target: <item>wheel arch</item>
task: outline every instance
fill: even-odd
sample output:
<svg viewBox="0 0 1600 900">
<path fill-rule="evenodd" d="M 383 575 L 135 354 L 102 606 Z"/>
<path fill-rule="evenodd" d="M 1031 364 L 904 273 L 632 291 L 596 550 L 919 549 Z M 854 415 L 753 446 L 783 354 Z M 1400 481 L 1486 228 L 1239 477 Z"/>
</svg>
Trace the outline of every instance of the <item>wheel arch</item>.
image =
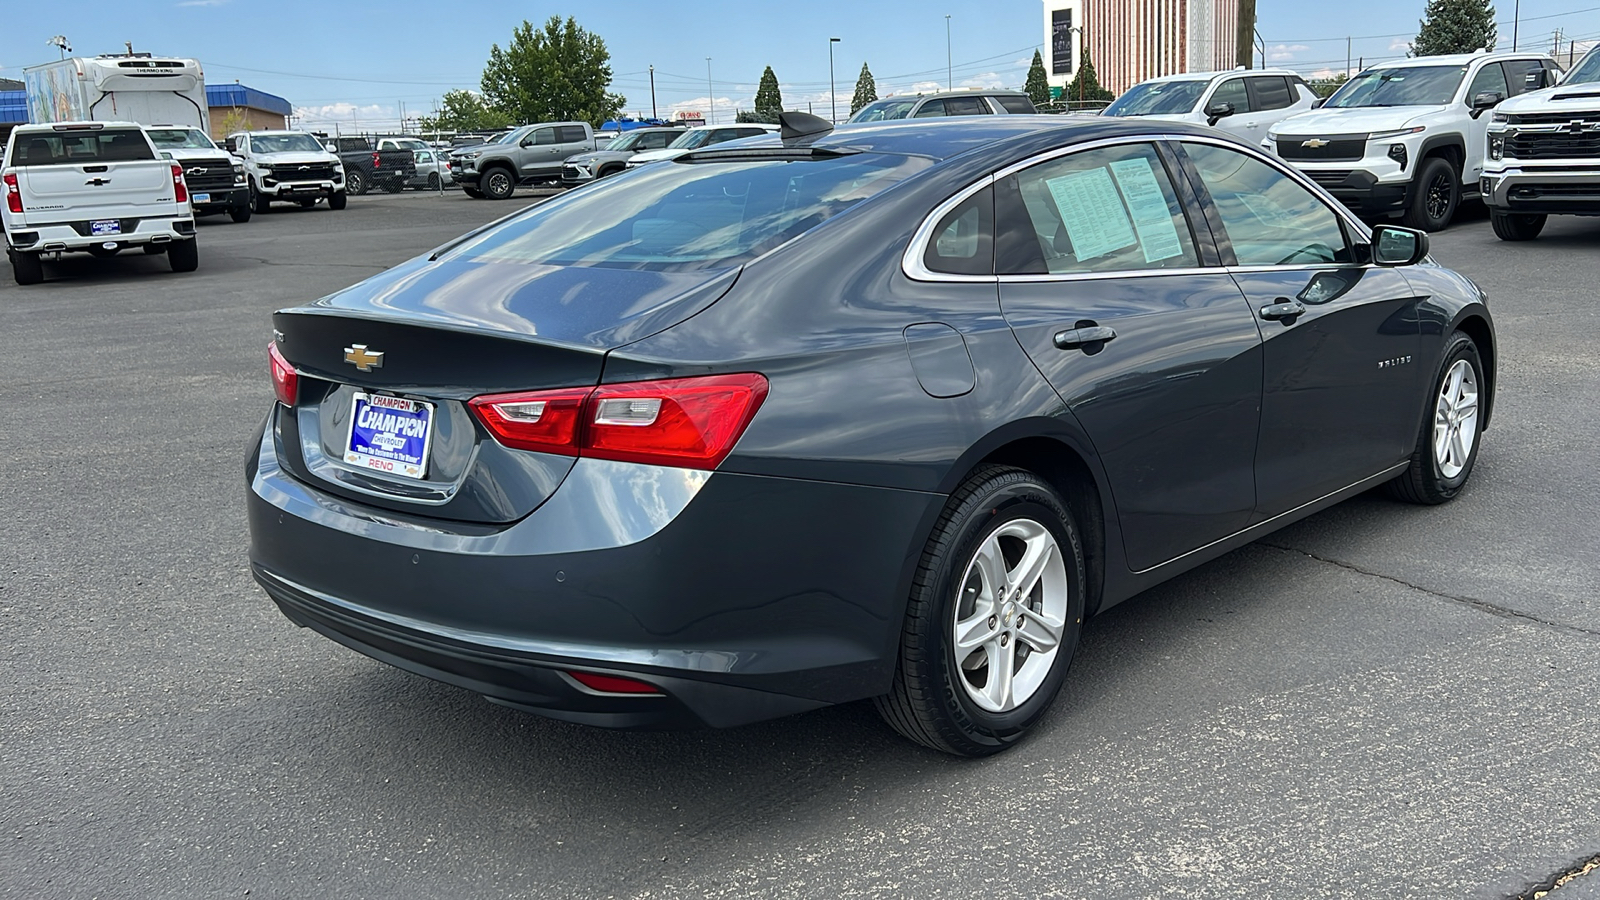
<svg viewBox="0 0 1600 900">
<path fill-rule="evenodd" d="M 1440 135 L 1425 140 L 1420 149 L 1416 169 L 1419 171 L 1423 160 L 1434 157 L 1444 157 L 1455 166 L 1459 179 L 1465 170 L 1466 146 L 1464 138 L 1459 135 Z"/>
<path fill-rule="evenodd" d="M 1484 317 L 1473 311 L 1467 311 L 1455 322 L 1453 330 L 1460 330 L 1472 339 L 1478 351 L 1486 382 L 1486 401 L 1483 405 L 1482 420 L 1482 430 L 1487 430 L 1491 422 L 1497 383 L 1497 351 L 1495 346 L 1492 328 Z"/>
</svg>

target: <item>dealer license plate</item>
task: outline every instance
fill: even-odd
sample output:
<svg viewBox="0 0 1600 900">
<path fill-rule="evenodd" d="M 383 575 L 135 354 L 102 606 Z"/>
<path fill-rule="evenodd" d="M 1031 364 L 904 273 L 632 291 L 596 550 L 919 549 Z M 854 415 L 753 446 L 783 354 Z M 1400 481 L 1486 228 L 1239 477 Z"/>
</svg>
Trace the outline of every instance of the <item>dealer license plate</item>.
<svg viewBox="0 0 1600 900">
<path fill-rule="evenodd" d="M 353 399 L 350 432 L 345 451 L 345 462 L 368 469 L 419 480 L 425 476 L 430 446 L 434 404 L 384 395 L 375 395 L 357 392 Z"/>
<path fill-rule="evenodd" d="M 91 236 L 116 235 L 121 233 L 120 220 L 96 220 L 90 222 L 91 228 Z"/>
<path fill-rule="evenodd" d="M 192 202 L 198 204 L 208 203 L 211 199 L 209 193 L 196 193 L 192 195 Z"/>
</svg>

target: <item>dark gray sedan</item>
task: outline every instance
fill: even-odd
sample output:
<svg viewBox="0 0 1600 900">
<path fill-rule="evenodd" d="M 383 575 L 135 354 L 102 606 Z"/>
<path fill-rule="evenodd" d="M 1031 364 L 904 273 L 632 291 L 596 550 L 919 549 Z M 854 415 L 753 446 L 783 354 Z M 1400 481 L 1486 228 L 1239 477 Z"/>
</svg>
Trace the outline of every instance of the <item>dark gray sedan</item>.
<svg viewBox="0 0 1600 900">
<path fill-rule="evenodd" d="M 1425 235 L 1387 225 L 1370 230 L 1310 181 L 1261 152 L 1205 129 L 1136 120 L 990 117 L 830 129 L 819 118 L 788 116 L 783 135 L 719 145 L 548 201 L 332 296 L 275 314 L 270 358 L 277 399 L 248 463 L 252 572 L 289 619 L 374 658 L 549 717 L 612 727 L 730 726 L 869 697 L 900 733 L 942 751 L 975 757 L 1010 747 L 1045 713 L 1066 678 L 1084 618 L 1283 526 L 1375 486 L 1413 503 L 1444 503 L 1465 487 L 1490 415 L 1498 358 L 1486 298 L 1469 280 L 1428 260 Z"/>
</svg>

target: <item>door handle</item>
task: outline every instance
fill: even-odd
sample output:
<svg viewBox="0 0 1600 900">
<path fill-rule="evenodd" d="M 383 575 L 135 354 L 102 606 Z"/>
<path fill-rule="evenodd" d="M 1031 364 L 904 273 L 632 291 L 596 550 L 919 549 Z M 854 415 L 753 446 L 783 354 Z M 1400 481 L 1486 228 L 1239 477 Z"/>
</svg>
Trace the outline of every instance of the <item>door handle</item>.
<svg viewBox="0 0 1600 900">
<path fill-rule="evenodd" d="M 1278 298 L 1278 301 L 1270 305 L 1262 307 L 1259 312 L 1262 318 L 1271 321 L 1282 321 L 1286 324 L 1292 324 L 1295 319 L 1306 312 L 1306 307 L 1299 302 L 1285 298 Z"/>
<path fill-rule="evenodd" d="M 1102 344 L 1115 338 L 1118 334 L 1111 327 L 1095 325 L 1075 328 L 1057 333 L 1054 337 L 1054 345 L 1060 349 L 1086 348 L 1086 345 Z"/>
</svg>

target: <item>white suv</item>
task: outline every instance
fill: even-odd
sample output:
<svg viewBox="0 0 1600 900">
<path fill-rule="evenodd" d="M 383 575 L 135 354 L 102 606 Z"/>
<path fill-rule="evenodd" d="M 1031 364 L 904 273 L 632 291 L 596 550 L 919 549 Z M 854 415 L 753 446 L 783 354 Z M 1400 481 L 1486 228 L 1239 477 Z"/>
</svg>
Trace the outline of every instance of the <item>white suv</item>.
<svg viewBox="0 0 1600 900">
<path fill-rule="evenodd" d="M 1315 95 L 1298 74 L 1285 70 L 1238 70 L 1222 72 L 1189 73 L 1156 78 L 1137 84 L 1121 95 L 1100 114 L 1106 116 L 1134 117 L 1211 125 L 1256 142 L 1275 124 L 1286 117 L 1311 110 L 1316 102 Z"/>
<path fill-rule="evenodd" d="M 1412 58 L 1373 66 L 1352 78 L 1315 110 L 1284 119 L 1271 129 L 1262 145 L 1296 166 L 1356 212 L 1371 216 L 1400 215 L 1405 226 L 1430 231 L 1448 226 L 1461 200 L 1477 196 L 1489 125 L 1486 112 L 1504 100 L 1555 78 L 1560 70 L 1542 53 L 1482 53 Z"/>
<path fill-rule="evenodd" d="M 665 148 L 639 152 L 627 161 L 626 166 L 630 169 L 646 164 L 674 159 L 697 149 L 728 141 L 770 133 L 778 133 L 781 126 L 774 124 L 750 123 L 739 123 L 731 125 L 714 125 L 696 126 L 685 131 Z"/>
<path fill-rule="evenodd" d="M 1536 239 L 1550 214 L 1600 216 L 1600 48 L 1594 49 L 1579 62 L 1558 87 L 1529 92 L 1499 105 L 1492 114 L 1480 189 L 1489 208 L 1494 231 L 1502 240 L 1515 241 Z"/>
</svg>

